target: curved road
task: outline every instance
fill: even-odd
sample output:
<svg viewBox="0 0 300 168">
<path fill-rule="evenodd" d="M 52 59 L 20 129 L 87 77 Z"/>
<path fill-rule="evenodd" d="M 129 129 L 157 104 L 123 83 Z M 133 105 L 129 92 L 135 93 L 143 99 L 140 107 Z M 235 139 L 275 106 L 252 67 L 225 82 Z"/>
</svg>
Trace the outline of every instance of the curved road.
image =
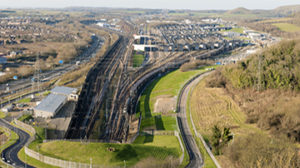
<svg viewBox="0 0 300 168">
<path fill-rule="evenodd" d="M 190 158 L 190 162 L 189 163 L 186 167 L 188 168 L 201 167 L 203 166 L 203 161 L 202 157 L 192 133 L 191 133 L 187 119 L 186 108 L 188 96 L 190 91 L 203 77 L 208 75 L 210 73 L 205 73 L 195 77 L 186 83 L 180 93 L 177 106 L 178 112 L 177 116 L 179 128 L 181 132 L 183 139 L 185 145 Z"/>
<path fill-rule="evenodd" d="M 9 147 L 4 150 L 3 151 L 1 154 L 3 161 L 13 166 L 14 167 L 20 167 L 35 168 L 27 164 L 25 167 L 25 163 L 21 161 L 18 157 L 18 153 L 25 145 L 28 141 L 30 137 L 30 135 L 22 130 L 18 128 L 14 127 L 2 119 L 0 119 L 0 126 L 6 127 L 7 128 L 17 133 L 19 137 L 19 138 L 16 143 L 15 143 Z"/>
</svg>

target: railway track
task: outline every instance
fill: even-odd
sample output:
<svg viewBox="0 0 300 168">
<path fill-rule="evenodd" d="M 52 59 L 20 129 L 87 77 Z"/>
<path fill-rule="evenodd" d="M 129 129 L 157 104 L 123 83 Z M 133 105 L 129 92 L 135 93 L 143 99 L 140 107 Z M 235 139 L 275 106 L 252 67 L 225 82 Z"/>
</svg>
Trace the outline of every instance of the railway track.
<svg viewBox="0 0 300 168">
<path fill-rule="evenodd" d="M 126 140 L 128 135 L 130 120 L 130 115 L 134 113 L 135 109 L 140 93 L 147 83 L 158 76 L 158 74 L 164 74 L 180 67 L 184 63 L 189 61 L 191 55 L 192 56 L 201 59 L 211 57 L 218 54 L 224 50 L 224 45 L 219 48 L 199 55 L 194 54 L 188 55 L 184 53 L 176 55 L 172 55 L 166 58 L 163 58 L 158 61 L 163 61 L 159 65 L 154 63 L 138 71 L 133 75 L 135 76 L 134 80 L 126 79 L 129 81 L 124 81 L 124 85 L 120 89 L 118 94 L 118 98 L 115 102 L 118 106 L 117 110 L 113 108 L 110 120 L 107 122 L 109 127 L 109 132 L 110 132 L 109 136 L 111 140 L 116 140 L 121 142 Z"/>
<path fill-rule="evenodd" d="M 225 47 L 223 44 L 221 47 L 199 55 L 194 52 L 188 53 L 170 54 L 169 56 L 160 58 L 154 62 L 147 64 L 130 75 L 127 73 L 128 57 L 128 48 L 126 47 L 129 41 L 126 37 L 120 36 L 120 39 L 115 43 L 102 60 L 99 61 L 89 72 L 84 85 L 66 135 L 66 138 L 73 139 L 81 139 L 88 138 L 100 113 L 100 109 L 103 109 L 104 105 L 104 99 L 112 100 L 109 104 L 109 106 L 105 105 L 105 117 L 101 118 L 105 123 L 103 128 L 101 128 L 101 137 L 107 141 L 116 141 L 123 142 L 127 140 L 131 119 L 131 115 L 135 113 L 136 105 L 140 94 L 143 89 L 150 81 L 159 76 L 178 68 L 193 57 L 200 59 L 211 57 L 224 51 Z"/>
<path fill-rule="evenodd" d="M 103 99 L 105 95 L 110 82 L 119 66 L 119 60 L 121 56 L 123 56 L 125 45 L 128 40 L 121 36 L 120 37 L 111 48 L 99 62 L 95 64 L 95 66 L 90 70 L 88 74 L 80 95 L 68 129 L 66 133 L 65 137 L 69 139 L 79 139 L 88 138 L 90 130 L 95 119 L 95 118 L 99 112 L 99 108 L 103 103 Z"/>
</svg>

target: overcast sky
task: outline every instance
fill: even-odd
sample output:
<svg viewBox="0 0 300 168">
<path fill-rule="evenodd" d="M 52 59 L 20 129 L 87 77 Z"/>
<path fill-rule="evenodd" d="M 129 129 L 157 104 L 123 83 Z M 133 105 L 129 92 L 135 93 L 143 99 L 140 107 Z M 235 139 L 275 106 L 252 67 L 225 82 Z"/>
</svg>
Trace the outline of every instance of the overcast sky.
<svg viewBox="0 0 300 168">
<path fill-rule="evenodd" d="M 99 7 L 111 7 L 134 8 L 148 8 L 171 9 L 192 9 L 196 10 L 211 9 L 233 9 L 237 7 L 245 7 L 251 9 L 271 9 L 275 8 L 279 6 L 287 5 L 300 4 L 300 0 L 0 0 L 0 8 L 34 8 L 41 7 L 54 8 L 58 8 L 74 6 Z"/>
</svg>

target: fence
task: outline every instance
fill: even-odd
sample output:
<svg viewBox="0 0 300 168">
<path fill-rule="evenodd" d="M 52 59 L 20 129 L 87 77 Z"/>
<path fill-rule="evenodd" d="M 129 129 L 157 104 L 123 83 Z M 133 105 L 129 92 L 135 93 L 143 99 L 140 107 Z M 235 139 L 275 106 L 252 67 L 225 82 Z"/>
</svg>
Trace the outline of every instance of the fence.
<svg viewBox="0 0 300 168">
<path fill-rule="evenodd" d="M 184 148 L 183 144 L 179 135 L 179 132 L 175 131 L 174 130 L 174 134 L 177 138 L 180 144 L 181 149 L 182 153 L 182 155 L 180 157 L 180 165 L 183 161 L 184 157 Z"/>
<path fill-rule="evenodd" d="M 68 168 L 103 168 L 105 167 L 106 168 L 110 166 L 93 165 L 93 164 L 82 163 L 69 161 L 53 158 L 48 156 L 45 156 L 35 151 L 30 149 L 27 147 L 25 147 L 25 151 L 26 155 L 27 155 L 35 159 L 47 164 L 59 167 Z M 116 168 L 118 167 L 113 167 Z"/>
<path fill-rule="evenodd" d="M 174 137 L 175 133 L 174 131 L 165 131 L 151 130 L 144 130 L 139 134 L 144 135 L 171 135 L 172 136 L 173 135 Z"/>
<path fill-rule="evenodd" d="M 217 168 L 221 168 L 221 167 L 216 159 L 213 154 L 211 150 L 208 146 L 200 133 L 198 133 L 194 124 L 192 117 L 191 107 L 189 104 L 190 118 L 192 125 L 194 131 L 196 136 L 200 139 L 206 150 L 213 161 Z M 190 93 L 192 93 L 196 85 L 193 85 L 191 91 L 190 89 Z M 189 83 L 190 83 L 195 80 L 195 79 L 199 77 L 198 75 L 197 77 L 192 79 Z"/>
<path fill-rule="evenodd" d="M 35 151 L 28 148 L 27 145 L 34 140 L 34 137 L 32 137 L 30 141 L 28 141 L 26 146 L 25 147 L 25 154 L 35 159 L 47 164 L 60 167 L 67 168 L 98 168 L 109 167 L 107 166 L 95 165 L 91 164 L 76 162 L 75 162 L 64 160 L 53 158 L 54 157 L 45 156 Z M 16 125 L 25 129 L 34 135 L 36 134 L 35 129 L 31 126 L 16 119 L 14 119 L 14 121 Z M 90 142 L 88 141 L 82 141 L 85 142 Z M 77 140 L 75 141 L 79 141 L 81 140 Z"/>
</svg>

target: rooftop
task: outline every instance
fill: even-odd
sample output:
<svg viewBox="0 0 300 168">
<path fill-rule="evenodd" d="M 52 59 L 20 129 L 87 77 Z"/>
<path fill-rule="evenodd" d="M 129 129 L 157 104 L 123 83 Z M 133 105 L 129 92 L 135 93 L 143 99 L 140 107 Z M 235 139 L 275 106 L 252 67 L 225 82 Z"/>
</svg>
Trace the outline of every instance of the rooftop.
<svg viewBox="0 0 300 168">
<path fill-rule="evenodd" d="M 76 88 L 72 88 L 63 86 L 57 86 L 51 90 L 51 93 L 56 94 L 66 95 L 67 96 L 73 93 L 76 93 L 77 91 L 77 89 Z"/>
<path fill-rule="evenodd" d="M 55 113 L 55 112 L 59 107 L 67 98 L 67 96 L 59 94 L 51 94 L 49 95 L 44 99 L 42 101 L 39 105 L 35 107 L 35 110 L 47 111 L 48 112 Z"/>
</svg>

